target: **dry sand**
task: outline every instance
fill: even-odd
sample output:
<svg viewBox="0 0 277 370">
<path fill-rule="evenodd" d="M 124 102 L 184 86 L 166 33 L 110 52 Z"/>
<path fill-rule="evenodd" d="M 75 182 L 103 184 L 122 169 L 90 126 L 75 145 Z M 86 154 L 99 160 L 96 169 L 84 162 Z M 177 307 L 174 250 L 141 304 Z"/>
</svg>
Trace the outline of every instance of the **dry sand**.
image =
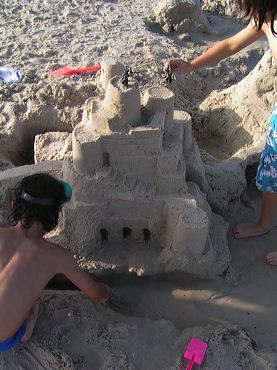
<svg viewBox="0 0 277 370">
<path fill-rule="evenodd" d="M 183 274 L 143 278 L 115 276 L 101 277 L 128 299 L 131 308 L 128 315 L 119 314 L 106 307 L 94 306 L 78 292 L 48 290 L 42 295 L 39 319 L 33 338 L 28 345 L 18 345 L 12 350 L 0 355 L 0 369 L 138 369 L 142 370 L 178 369 L 181 355 L 190 337 L 196 336 L 208 341 L 209 347 L 205 361 L 201 368 L 208 370 L 273 369 L 277 367 L 276 327 L 277 297 L 275 286 L 277 270 L 266 263 L 265 253 L 275 249 L 277 232 L 274 227 L 270 233 L 262 237 L 239 241 L 228 238 L 235 275 L 228 280 L 222 277 L 212 280 L 199 280 Z M 1 149 L 0 147 L 1 170 L 32 162 L 34 135 L 58 131 L 70 132 L 80 121 L 84 103 L 87 98 L 98 94 L 94 76 L 72 76 L 55 81 L 49 77 L 49 71 L 61 66 L 77 67 L 99 63 L 103 57 L 113 56 L 140 72 L 142 92 L 151 85 L 164 83 L 161 71 L 163 63 L 167 58 L 180 57 L 191 59 L 199 54 L 215 41 L 236 32 L 242 26 L 237 20 L 213 15 L 208 16 L 214 34 L 204 34 L 197 30 L 182 39 L 179 34 L 168 34 L 159 27 L 143 21 L 149 16 L 152 3 L 148 1 L 31 1 L 19 2 L 10 0 L 0 3 L 0 27 L 2 35 L 0 46 L 1 65 L 21 68 L 26 74 L 23 84 L 13 88 L 12 93 L 2 87 L 0 101 Z M 198 171 L 188 171 L 188 180 L 194 181 L 206 195 L 212 208 L 231 224 L 258 219 L 259 195 L 252 186 L 253 176 L 250 170 L 246 179 L 245 168 L 257 162 L 257 154 L 264 139 L 266 123 L 274 97 L 274 84 L 275 74 L 269 75 L 271 59 L 267 55 L 255 73 L 243 79 L 258 62 L 268 46 L 262 39 L 248 49 L 214 67 L 200 71 L 186 78 L 178 78 L 172 88 L 176 95 L 175 107 L 188 111 L 192 115 L 196 139 L 202 148 Z M 231 135 L 229 131 L 205 131 L 211 121 L 219 122 L 224 111 L 224 123 L 231 113 L 234 121 L 240 129 L 231 140 L 223 145 L 224 135 Z M 257 112 L 247 109 L 249 102 L 264 109 Z M 37 136 L 37 151 L 42 151 L 43 146 Z M 203 140 L 203 132 L 208 133 L 209 140 Z M 206 8 L 211 10 L 211 3 L 206 1 Z M 227 5 L 230 13 L 232 8 L 230 0 Z M 53 149 L 61 156 L 60 147 Z M 246 113 L 248 121 L 241 123 Z"/>
</svg>

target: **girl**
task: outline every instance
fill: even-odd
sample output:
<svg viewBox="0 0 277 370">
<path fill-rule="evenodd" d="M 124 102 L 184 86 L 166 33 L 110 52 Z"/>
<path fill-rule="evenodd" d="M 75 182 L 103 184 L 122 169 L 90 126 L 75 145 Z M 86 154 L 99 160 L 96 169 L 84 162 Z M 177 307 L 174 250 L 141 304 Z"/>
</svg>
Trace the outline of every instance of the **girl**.
<svg viewBox="0 0 277 370">
<path fill-rule="evenodd" d="M 277 0 L 239 0 L 239 10 L 244 12 L 249 21 L 247 26 L 243 30 L 231 37 L 219 42 L 194 60 L 189 62 L 179 59 L 175 59 L 167 61 L 164 67 L 164 71 L 170 70 L 174 73 L 178 72 L 189 73 L 197 69 L 218 63 L 219 61 L 236 53 L 257 40 L 265 34 L 267 38 L 273 57 L 277 63 Z M 256 178 L 256 183 L 259 190 L 262 191 L 262 204 L 260 216 L 258 223 L 252 224 L 239 224 L 233 228 L 234 237 L 237 239 L 256 236 L 267 233 L 270 229 L 272 219 L 277 208 L 277 104 L 276 104 L 271 115 L 269 129 L 266 144 L 262 154 L 261 159 Z M 273 265 L 277 265 L 277 251 L 267 255 L 268 262 Z"/>
<path fill-rule="evenodd" d="M 11 214 L 9 218 L 11 227 L 0 229 L 0 353 L 14 346 L 20 341 L 25 342 L 31 337 L 37 318 L 39 309 L 37 300 L 41 292 L 52 277 L 59 273 L 63 274 L 81 290 L 95 303 L 106 303 L 109 298 L 109 290 L 104 284 L 95 282 L 88 273 L 80 269 L 75 260 L 65 249 L 44 239 L 42 235 L 52 230 L 57 226 L 60 212 L 64 203 L 70 200 L 72 191 L 70 185 L 47 174 L 40 173 L 23 178 L 14 191 Z"/>
</svg>

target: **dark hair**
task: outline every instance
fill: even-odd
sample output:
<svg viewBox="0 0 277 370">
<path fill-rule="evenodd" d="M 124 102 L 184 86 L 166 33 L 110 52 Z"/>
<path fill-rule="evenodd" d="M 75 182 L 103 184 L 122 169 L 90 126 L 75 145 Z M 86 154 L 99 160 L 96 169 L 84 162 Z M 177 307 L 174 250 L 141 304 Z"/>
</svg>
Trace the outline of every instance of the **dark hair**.
<svg viewBox="0 0 277 370">
<path fill-rule="evenodd" d="M 22 229 L 27 230 L 31 227 L 34 221 L 38 222 L 40 224 L 42 232 L 49 232 L 55 228 L 58 223 L 59 213 L 63 204 L 67 201 L 64 185 L 56 179 L 48 174 L 44 173 L 39 173 L 23 178 L 16 186 L 13 190 L 12 201 L 12 209 L 8 219 L 10 225 L 14 225 L 20 222 Z M 42 198 L 52 201 L 51 205 L 41 205 L 25 199 L 24 199 L 27 193 L 30 199 L 33 197 L 37 199 Z"/>
<path fill-rule="evenodd" d="M 238 0 L 240 11 L 249 19 L 247 20 L 253 19 L 255 23 L 255 27 L 257 31 L 261 30 L 264 23 L 270 21 L 271 29 L 273 35 L 277 35 L 277 33 L 274 29 L 274 21 L 277 15 L 277 0 Z"/>
</svg>

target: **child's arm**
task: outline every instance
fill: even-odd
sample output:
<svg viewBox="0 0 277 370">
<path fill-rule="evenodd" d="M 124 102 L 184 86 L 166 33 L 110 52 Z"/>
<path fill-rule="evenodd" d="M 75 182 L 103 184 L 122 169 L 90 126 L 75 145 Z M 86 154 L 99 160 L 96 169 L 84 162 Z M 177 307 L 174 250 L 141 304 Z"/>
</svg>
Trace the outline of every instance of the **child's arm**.
<svg viewBox="0 0 277 370">
<path fill-rule="evenodd" d="M 180 59 L 175 59 L 167 61 L 164 67 L 164 71 L 171 69 L 172 72 L 178 72 L 189 73 L 199 68 L 200 68 L 218 63 L 219 61 L 228 57 L 236 53 L 257 40 L 263 35 L 263 31 L 255 31 L 253 22 L 250 22 L 243 30 L 231 37 L 221 41 L 217 43 L 201 55 L 195 59 L 191 62 L 187 62 Z"/>
<path fill-rule="evenodd" d="M 101 283 L 97 283 L 90 275 L 79 267 L 75 259 L 67 252 L 59 248 L 60 250 L 58 253 L 58 268 L 59 272 L 63 274 L 95 303 L 105 303 L 109 298 L 109 291 L 106 285 Z"/>
</svg>

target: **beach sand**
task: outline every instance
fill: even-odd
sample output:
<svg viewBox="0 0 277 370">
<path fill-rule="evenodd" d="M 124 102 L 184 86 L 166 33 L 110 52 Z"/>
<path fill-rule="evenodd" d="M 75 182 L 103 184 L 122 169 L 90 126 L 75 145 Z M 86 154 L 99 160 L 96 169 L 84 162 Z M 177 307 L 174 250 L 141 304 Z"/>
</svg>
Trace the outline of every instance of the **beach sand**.
<svg viewBox="0 0 277 370">
<path fill-rule="evenodd" d="M 59 279 L 54 280 L 42 295 L 38 322 L 32 340 L 26 345 L 20 344 L 10 351 L 0 354 L 0 370 L 23 369 L 121 369 L 158 370 L 179 369 L 182 355 L 190 337 L 198 337 L 208 342 L 208 351 L 201 368 L 206 370 L 273 369 L 277 366 L 276 279 L 277 269 L 268 265 L 265 258 L 266 253 L 276 248 L 277 228 L 273 227 L 267 235 L 246 240 L 234 240 L 229 230 L 228 240 L 232 258 L 232 275 L 219 276 L 214 279 L 200 279 L 181 273 L 158 276 L 139 277 L 135 275 L 105 275 L 100 278 L 116 289 L 129 303 L 129 313 L 120 314 L 107 307 L 93 305 L 81 294 Z M 139 72 L 141 90 L 145 91 L 149 86 L 165 84 L 162 72 L 163 63 L 169 58 L 178 57 L 192 59 L 216 41 L 235 33 L 243 26 L 238 20 L 213 14 L 207 15 L 212 35 L 195 29 L 185 37 L 178 33 L 167 33 L 158 25 L 152 24 L 149 19 L 153 2 L 142 0 L 134 2 L 129 0 L 107 1 L 32 1 L 20 2 L 12 0 L 0 3 L 0 57 L 1 65 L 21 69 L 26 74 L 23 83 L 9 90 L 2 86 L 0 98 L 0 166 L 2 170 L 33 163 L 35 136 L 50 132 L 64 132 L 70 133 L 81 120 L 83 106 L 87 98 L 98 95 L 97 78 L 90 75 L 69 76 L 55 81 L 48 72 L 62 66 L 77 67 L 99 64 L 103 58 L 114 57 Z M 200 147 L 207 180 L 190 171 L 190 181 L 195 181 L 206 196 L 214 211 L 221 214 L 230 225 L 240 222 L 256 220 L 259 213 L 260 195 L 253 185 L 254 175 L 250 172 L 246 180 L 245 170 L 258 163 L 258 154 L 264 141 L 268 118 L 275 95 L 275 72 L 270 72 L 271 58 L 267 54 L 252 75 L 246 77 L 260 60 L 267 50 L 267 43 L 263 38 L 247 49 L 219 64 L 186 77 L 178 77 L 171 87 L 175 94 L 175 106 L 191 114 L 195 137 Z M 227 122 L 228 128 L 230 113 L 239 131 L 209 129 L 209 122 Z M 61 159 L 61 152 L 55 146 L 53 159 Z M 47 148 L 42 156 L 38 161 L 44 161 L 47 156 Z M 38 153 L 42 150 L 37 136 Z M 250 109 L 249 104 L 262 109 Z"/>
</svg>

